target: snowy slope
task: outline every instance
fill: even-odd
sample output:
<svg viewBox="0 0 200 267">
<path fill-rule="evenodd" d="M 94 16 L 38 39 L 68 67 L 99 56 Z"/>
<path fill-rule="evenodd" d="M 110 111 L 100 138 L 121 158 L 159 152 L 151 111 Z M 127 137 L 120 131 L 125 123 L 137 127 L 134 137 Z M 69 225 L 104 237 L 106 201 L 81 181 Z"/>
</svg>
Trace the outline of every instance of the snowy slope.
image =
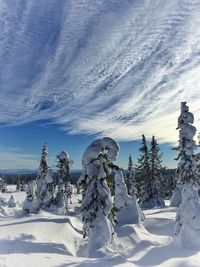
<svg viewBox="0 0 200 267">
<path fill-rule="evenodd" d="M 0 122 L 6 123 L 17 124 L 40 119 L 52 119 L 73 132 L 104 132 L 104 135 L 126 140 L 136 138 L 145 132 L 147 136 L 154 134 L 165 141 L 173 141 L 177 139 L 175 131 L 176 126 L 173 122 L 177 116 L 180 101 L 187 99 L 188 103 L 192 103 L 196 118 L 200 118 L 200 112 L 198 101 L 200 96 L 199 77 L 200 67 L 199 63 L 200 49 L 200 0 L 156 0 L 152 1 L 146 0 L 75 0 L 61 1 L 53 0 L 43 1 L 25 0 L 9 1 L 0 2 L 0 89 Z M 165 127 L 166 131 L 159 131 L 158 126 Z"/>
<path fill-rule="evenodd" d="M 79 214 L 72 211 L 73 207 L 77 205 L 77 196 L 73 198 L 73 204 L 68 215 L 64 216 L 48 213 L 43 211 L 36 215 L 32 215 L 25 217 L 14 215 L 15 208 L 10 209 L 10 216 L 8 216 L 9 209 L 7 207 L 7 216 L 0 216 L 0 267 L 7 267 L 24 266 L 31 267 L 40 266 L 55 267 L 74 266 L 78 267 L 93 266 L 131 266 L 135 267 L 148 266 L 181 267 L 199 267 L 200 257 L 200 252 L 192 250 L 183 250 L 177 247 L 172 240 L 174 226 L 175 208 L 154 209 L 145 211 L 146 216 L 145 225 L 146 229 L 141 226 L 125 225 L 121 227 L 116 226 L 118 246 L 118 254 L 114 255 L 109 255 L 104 258 L 87 258 L 85 251 L 85 243 L 82 239 L 82 226 Z M 19 202 L 25 197 L 24 193 L 15 193 L 15 197 Z"/>
</svg>

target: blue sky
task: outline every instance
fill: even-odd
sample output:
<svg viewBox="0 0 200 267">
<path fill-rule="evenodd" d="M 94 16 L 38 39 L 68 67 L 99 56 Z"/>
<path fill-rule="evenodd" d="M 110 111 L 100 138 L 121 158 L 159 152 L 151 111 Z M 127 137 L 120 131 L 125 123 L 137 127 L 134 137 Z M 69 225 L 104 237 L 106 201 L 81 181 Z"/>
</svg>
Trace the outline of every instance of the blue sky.
<svg viewBox="0 0 200 267">
<path fill-rule="evenodd" d="M 45 141 L 48 145 L 49 154 L 48 159 L 51 166 L 56 166 L 56 155 L 63 150 L 67 151 L 74 163 L 72 167 L 74 169 L 81 169 L 81 158 L 84 151 L 89 144 L 97 137 L 94 135 L 84 135 L 82 134 L 70 135 L 60 129 L 58 125 L 44 125 L 44 122 L 36 122 L 24 125 L 7 127 L 0 127 L 0 134 L 1 145 L 0 150 L 0 169 L 6 169 L 8 168 L 17 169 L 21 168 L 26 169 L 37 169 L 38 167 L 41 154 L 41 149 Z M 117 161 L 119 165 L 125 168 L 127 167 L 128 157 L 131 153 L 134 164 L 137 162 L 138 155 L 138 149 L 141 145 L 141 141 L 134 140 L 136 141 L 120 142 L 120 153 Z M 173 160 L 176 156 L 176 152 L 172 151 L 170 145 L 162 144 L 160 147 L 163 154 L 163 166 L 175 167 L 177 163 Z"/>
<path fill-rule="evenodd" d="M 110 136 L 121 143 L 121 152 L 119 160 L 124 166 L 130 152 L 134 155 L 136 149 L 139 145 L 138 141 L 143 133 L 149 138 L 154 134 L 157 138 L 165 155 L 165 165 L 176 166 L 173 162 L 174 154 L 167 144 L 175 145 L 178 138 L 176 127 L 181 101 L 186 101 L 195 117 L 195 127 L 200 128 L 200 42 L 200 2 L 195 0 L 153 1 L 141 0 L 101 0 L 97 1 L 91 0 L 66 0 L 16 1 L 9 0 L 0 2 L 0 104 L 0 168 L 11 168 L 38 165 L 38 158 L 43 141 L 47 141 L 49 145 L 49 154 L 52 164 L 54 155 L 61 149 L 66 149 L 76 163 L 73 167 L 78 168 L 82 152 L 94 137 Z"/>
</svg>

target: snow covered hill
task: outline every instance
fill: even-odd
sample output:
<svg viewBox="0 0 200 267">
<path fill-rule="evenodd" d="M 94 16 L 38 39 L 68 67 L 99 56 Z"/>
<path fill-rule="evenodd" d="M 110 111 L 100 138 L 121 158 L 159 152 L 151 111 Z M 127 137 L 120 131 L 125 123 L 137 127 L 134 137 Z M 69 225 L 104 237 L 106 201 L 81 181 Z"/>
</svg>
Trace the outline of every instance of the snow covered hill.
<svg viewBox="0 0 200 267">
<path fill-rule="evenodd" d="M 146 217 L 145 224 L 146 229 L 141 226 L 137 226 L 128 224 L 121 227 L 116 226 L 118 249 L 117 255 L 110 255 L 100 258 L 88 258 L 85 249 L 86 242 L 82 238 L 82 226 L 79 213 L 74 211 L 74 207 L 79 205 L 77 200 L 79 196 L 73 196 L 73 203 L 70 208 L 70 212 L 65 216 L 41 211 L 38 215 L 21 216 L 20 211 L 20 207 L 13 208 L 5 207 L 4 212 L 0 211 L 0 267 L 33 267 L 37 266 L 54 267 L 67 267 L 106 266 L 131 266 L 135 267 L 147 266 L 182 267 L 199 267 L 200 259 L 200 251 L 191 250 L 185 250 L 178 247 L 173 241 L 175 209 L 170 207 L 159 209 L 145 210 Z M 13 194 L 20 206 L 26 195 L 22 192 L 18 192 Z M 1 194 L 1 196 L 9 200 L 11 193 Z"/>
</svg>

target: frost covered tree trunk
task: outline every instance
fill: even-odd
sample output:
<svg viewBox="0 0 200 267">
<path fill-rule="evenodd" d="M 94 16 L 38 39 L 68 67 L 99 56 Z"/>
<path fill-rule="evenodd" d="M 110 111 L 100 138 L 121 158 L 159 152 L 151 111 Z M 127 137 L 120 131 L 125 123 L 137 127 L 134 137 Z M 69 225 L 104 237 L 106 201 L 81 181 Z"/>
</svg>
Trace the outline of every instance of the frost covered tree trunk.
<svg viewBox="0 0 200 267">
<path fill-rule="evenodd" d="M 194 152 L 196 145 L 193 139 L 196 133 L 196 128 L 192 125 L 194 121 L 193 113 L 189 112 L 189 108 L 186 104 L 186 102 L 181 102 L 181 113 L 178 119 L 179 139 L 179 154 L 178 156 L 179 162 L 176 174 L 179 180 L 178 181 L 182 188 L 182 201 L 177 212 L 176 221 L 176 225 L 175 234 L 178 238 L 181 247 L 200 246 L 200 242 L 197 236 L 200 236 L 200 204 L 199 199 L 195 185 L 196 186 L 198 181 L 198 177 L 196 159 Z"/>
<path fill-rule="evenodd" d="M 79 180 L 78 184 L 82 187 L 83 199 L 81 207 L 84 234 L 84 238 L 88 237 L 88 251 L 90 256 L 95 255 L 101 251 L 107 248 L 112 248 L 114 240 L 113 236 L 114 232 L 112 224 L 108 217 L 111 212 L 113 205 L 111 194 L 106 181 L 106 176 L 110 173 L 111 169 L 114 165 L 111 161 L 115 160 L 118 154 L 119 148 L 118 144 L 110 138 L 106 137 L 101 139 L 93 141 L 84 153 L 82 160 L 82 174 Z"/>
</svg>

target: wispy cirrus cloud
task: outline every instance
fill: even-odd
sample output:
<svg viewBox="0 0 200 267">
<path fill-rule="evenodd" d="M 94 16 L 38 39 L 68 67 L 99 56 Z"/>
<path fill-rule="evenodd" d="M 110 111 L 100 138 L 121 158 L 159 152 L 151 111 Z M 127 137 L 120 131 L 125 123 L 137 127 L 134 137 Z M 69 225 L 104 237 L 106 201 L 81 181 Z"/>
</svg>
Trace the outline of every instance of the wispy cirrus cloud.
<svg viewBox="0 0 200 267">
<path fill-rule="evenodd" d="M 21 149 L 9 147 L 6 147 L 0 146 L 0 169 L 9 169 L 12 165 L 12 169 L 24 169 L 22 168 L 31 169 L 35 169 L 37 168 L 39 164 L 39 160 L 38 156 L 32 154 L 26 153 L 24 153 Z"/>
<path fill-rule="evenodd" d="M 197 127 L 200 120 L 200 107 L 199 103 L 200 95 L 200 2 L 195 0 L 189 1 L 184 0 L 164 1 L 159 0 L 151 1 L 91 1 L 60 1 L 50 0 L 47 5 L 46 1 L 21 1 L 14 2 L 8 1 L 1 2 L 0 15 L 0 31 L 2 37 L 0 41 L 0 97 L 1 101 L 0 110 L 0 123 L 19 124 L 42 119 L 49 119 L 61 125 L 63 129 L 73 133 L 98 133 L 111 136 L 120 140 L 126 140 L 137 139 L 143 132 L 148 136 L 155 134 L 162 142 L 173 142 L 177 141 L 176 124 L 180 102 L 187 101 L 195 115 Z"/>
</svg>

